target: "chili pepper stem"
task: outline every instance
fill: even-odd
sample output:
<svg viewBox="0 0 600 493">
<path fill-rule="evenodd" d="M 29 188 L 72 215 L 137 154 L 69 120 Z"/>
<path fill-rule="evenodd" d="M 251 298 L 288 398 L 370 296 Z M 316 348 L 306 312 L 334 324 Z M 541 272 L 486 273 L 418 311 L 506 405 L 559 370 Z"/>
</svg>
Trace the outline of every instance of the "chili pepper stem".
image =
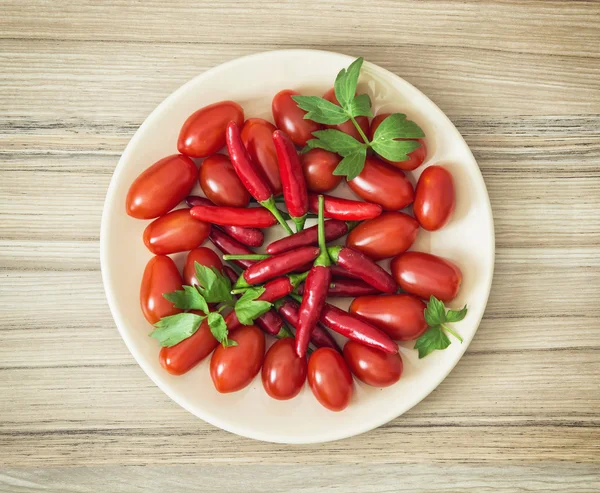
<svg viewBox="0 0 600 493">
<path fill-rule="evenodd" d="M 300 232 L 304 229 L 304 225 L 307 217 L 307 214 L 302 215 L 304 216 L 298 217 L 291 216 L 292 219 L 295 224 L 296 228 L 296 232 Z"/>
<path fill-rule="evenodd" d="M 271 255 L 265 254 L 227 254 L 222 256 L 224 260 L 263 260 L 271 257 Z"/>
<path fill-rule="evenodd" d="M 306 272 L 296 274 L 292 274 L 288 276 L 290 280 L 290 282 L 294 288 L 294 289 L 301 283 L 306 279 L 310 271 L 306 271 Z"/>
<path fill-rule="evenodd" d="M 360 224 L 361 221 L 348 221 L 346 222 L 348 229 L 348 233 L 351 231 Z"/>
<path fill-rule="evenodd" d="M 282 216 L 278 208 L 276 207 L 275 198 L 272 196 L 267 200 L 260 202 L 261 205 L 271 212 L 280 224 L 286 231 L 290 235 L 294 234 L 292 230 Z"/>
<path fill-rule="evenodd" d="M 314 263 L 315 266 L 322 266 L 327 267 L 331 264 L 331 260 L 328 253 L 327 248 L 325 236 L 324 219 L 324 196 L 319 194 L 318 201 L 319 212 L 318 219 L 318 242 L 320 250 L 320 253 Z"/>
</svg>

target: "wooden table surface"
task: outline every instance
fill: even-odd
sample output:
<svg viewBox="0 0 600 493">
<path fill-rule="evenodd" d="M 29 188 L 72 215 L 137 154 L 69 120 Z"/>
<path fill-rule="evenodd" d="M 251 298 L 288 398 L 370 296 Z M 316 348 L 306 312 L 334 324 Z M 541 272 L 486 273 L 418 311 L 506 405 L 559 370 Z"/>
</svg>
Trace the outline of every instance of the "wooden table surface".
<svg viewBox="0 0 600 493">
<path fill-rule="evenodd" d="M 367 491 L 599 491 L 600 476 L 600 2 L 504 0 L 472 1 L 254 1 L 128 0 L 86 1 L 0 0 L 0 454 L 0 492 L 66 491 L 81 492 L 177 491 L 280 492 Z M 258 442 L 221 431 L 187 413 L 163 394 L 138 367 L 118 334 L 105 299 L 99 266 L 99 227 L 105 193 L 119 156 L 142 121 L 164 98 L 189 79 L 215 65 L 251 53 L 287 47 L 311 47 L 362 56 L 406 78 L 436 102 L 464 135 L 481 167 L 491 199 L 495 220 L 497 248 L 495 277 L 486 315 L 472 344 L 454 371 L 429 397 L 405 415 L 372 432 L 346 440 L 314 446 L 284 446 Z"/>
</svg>

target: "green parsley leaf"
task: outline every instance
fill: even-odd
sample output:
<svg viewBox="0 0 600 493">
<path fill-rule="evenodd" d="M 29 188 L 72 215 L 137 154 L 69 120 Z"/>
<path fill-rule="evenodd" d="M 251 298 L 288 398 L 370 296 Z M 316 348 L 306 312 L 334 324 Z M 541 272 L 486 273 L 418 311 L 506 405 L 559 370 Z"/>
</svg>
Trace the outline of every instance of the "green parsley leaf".
<svg viewBox="0 0 600 493">
<path fill-rule="evenodd" d="M 175 345 L 194 334 L 198 329 L 203 320 L 206 318 L 192 313 L 182 313 L 165 317 L 154 324 L 155 329 L 149 336 L 155 338 L 159 341 L 161 346 L 170 347 Z"/>
<path fill-rule="evenodd" d="M 398 162 L 404 161 L 408 159 L 408 154 L 419 148 L 422 145 L 416 140 L 390 140 L 388 141 L 383 141 L 373 142 L 371 147 L 381 156 L 391 161 Z"/>
<path fill-rule="evenodd" d="M 421 336 L 417 340 L 414 347 L 419 352 L 418 356 L 420 360 L 435 350 L 442 350 L 448 347 L 452 343 L 440 326 L 430 328 Z"/>
<path fill-rule="evenodd" d="M 342 69 L 337 76 L 334 85 L 335 94 L 338 101 L 342 108 L 347 108 L 350 103 L 354 98 L 361 68 L 364 60 L 361 56 L 355 60 L 347 69 Z"/>
<path fill-rule="evenodd" d="M 355 152 L 344 157 L 338 164 L 333 173 L 334 175 L 341 176 L 346 176 L 348 181 L 357 177 L 361 172 L 364 167 L 366 156 L 366 147 L 361 147 Z"/>
<path fill-rule="evenodd" d="M 223 317 L 220 313 L 216 312 L 211 312 L 208 316 L 208 323 L 212 334 L 223 346 L 228 347 L 233 346 L 237 346 L 237 342 L 232 340 L 228 339 L 228 330 L 227 326 Z"/>
<path fill-rule="evenodd" d="M 406 115 L 399 113 L 394 113 L 385 118 L 375 132 L 373 139 L 373 143 L 381 141 L 386 141 L 396 139 L 415 139 L 425 137 L 424 133 L 420 127 L 414 122 L 406 119 Z"/>
<path fill-rule="evenodd" d="M 164 298 L 173 303 L 176 308 L 187 310 L 200 310 L 206 314 L 209 310 L 207 303 L 203 296 L 198 291 L 194 286 L 183 285 L 183 290 L 179 290 L 169 293 L 163 293 Z"/>
<path fill-rule="evenodd" d="M 251 325 L 255 319 L 268 311 L 271 307 L 273 303 L 261 300 L 257 300 L 264 292 L 266 288 L 260 287 L 254 287 L 245 291 L 243 295 L 239 298 L 234 307 L 235 312 L 239 321 L 244 325 Z"/>
<path fill-rule="evenodd" d="M 344 157 L 357 151 L 361 148 L 365 148 L 365 145 L 359 142 L 351 136 L 345 133 L 335 129 L 329 129 L 312 132 L 315 139 L 312 139 L 307 142 L 307 146 L 311 148 L 319 147 L 329 151 L 337 153 Z"/>
<path fill-rule="evenodd" d="M 200 293 L 208 303 L 229 303 L 233 302 L 233 296 L 231 293 L 231 281 L 225 276 L 215 267 L 209 268 L 196 262 L 195 263 L 196 276 L 200 285 L 196 286 Z"/>
<path fill-rule="evenodd" d="M 370 97 L 366 94 L 362 94 L 355 97 L 352 101 L 349 106 L 349 112 L 352 117 L 362 116 L 373 117 L 373 114 L 371 108 L 371 102 Z"/>
<path fill-rule="evenodd" d="M 309 119 L 319 123 L 331 125 L 339 124 L 346 121 L 350 118 L 341 107 L 323 98 L 312 96 L 292 96 L 292 99 L 297 103 L 298 107 L 307 112 L 304 116 L 305 119 Z"/>
<path fill-rule="evenodd" d="M 453 310 L 449 310 L 446 314 L 446 322 L 450 322 L 451 323 L 460 321 L 464 319 L 467 313 L 467 306 L 465 305 L 461 310 L 457 311 Z"/>
<path fill-rule="evenodd" d="M 426 308 L 424 312 L 425 319 L 428 325 L 432 327 L 442 324 L 446 322 L 446 309 L 443 303 L 439 300 L 433 296 L 431 296 Z"/>
</svg>

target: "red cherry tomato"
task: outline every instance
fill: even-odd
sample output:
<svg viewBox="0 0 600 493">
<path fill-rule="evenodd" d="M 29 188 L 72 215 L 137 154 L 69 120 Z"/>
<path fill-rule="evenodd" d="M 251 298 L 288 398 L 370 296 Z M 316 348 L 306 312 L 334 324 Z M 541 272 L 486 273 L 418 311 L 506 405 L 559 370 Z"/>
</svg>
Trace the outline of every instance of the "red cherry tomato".
<svg viewBox="0 0 600 493">
<path fill-rule="evenodd" d="M 225 146 L 225 132 L 227 124 L 232 120 L 240 127 L 244 121 L 244 112 L 240 105 L 232 101 L 223 101 L 206 106 L 198 110 L 188 117 L 181 129 L 177 145 L 179 152 L 187 156 L 198 158 L 206 157 L 217 152 Z"/>
<path fill-rule="evenodd" d="M 259 118 L 250 118 L 245 123 L 241 132 L 241 138 L 253 162 L 261 168 L 274 195 L 280 195 L 282 192 L 282 187 L 277 156 L 272 137 L 273 132 L 277 129 L 274 125 L 266 120 Z"/>
<path fill-rule="evenodd" d="M 419 230 L 419 223 L 409 215 L 399 212 L 386 212 L 375 218 L 361 223 L 348 234 L 346 241 L 347 246 L 360 251 L 366 255 L 376 260 L 392 257 L 406 251 L 412 245 L 416 238 Z"/>
<path fill-rule="evenodd" d="M 311 120 L 303 119 L 306 112 L 298 107 L 296 102 L 293 101 L 292 96 L 301 94 L 291 90 L 282 90 L 274 96 L 272 103 L 272 113 L 277 127 L 287 133 L 296 146 L 305 146 L 307 141 L 312 138 L 312 132 L 322 129 L 321 125 Z"/>
<path fill-rule="evenodd" d="M 181 209 L 171 212 L 155 220 L 147 226 L 143 234 L 143 239 L 146 246 L 152 253 L 159 255 L 164 255 L 193 249 L 204 243 L 210 232 L 210 224 L 194 219 L 190 214 L 188 209 Z"/>
<path fill-rule="evenodd" d="M 348 367 L 342 356 L 335 350 L 331 348 L 318 348 L 310 357 L 308 365 L 308 380 L 310 388 L 317 399 L 323 406 L 332 411 L 341 411 L 347 407 L 353 394 L 353 383 L 352 376 Z"/>
<path fill-rule="evenodd" d="M 414 190 L 412 185 L 403 172 L 388 165 L 375 157 L 369 156 L 366 160 L 364 168 L 359 175 L 348 183 L 353 192 L 366 201 L 378 204 L 382 206 L 384 210 L 394 211 L 399 210 L 411 204 L 414 198 Z"/>
<path fill-rule="evenodd" d="M 355 341 L 348 341 L 343 349 L 344 358 L 351 371 L 358 379 L 367 384 L 376 387 L 386 387 L 395 383 L 400 379 L 403 368 L 403 364 L 400 354 L 389 354 L 374 348 L 368 347 Z"/>
<path fill-rule="evenodd" d="M 237 207 L 247 207 L 250 201 L 250 195 L 239 178 L 228 157 L 220 154 L 214 154 L 203 161 L 200 167 L 199 176 L 199 183 L 204 193 L 209 200 L 218 206 Z"/>
<path fill-rule="evenodd" d="M 129 189 L 126 199 L 126 211 L 128 215 L 140 219 L 151 219 L 166 214 L 178 204 L 189 194 L 193 187 L 198 173 L 196 166 L 190 158 L 177 154 L 169 156 L 158 161 L 148 168 L 138 176 Z"/>
<path fill-rule="evenodd" d="M 263 361 L 265 348 L 265 341 L 263 332 L 253 324 L 249 326 L 243 326 L 235 331 L 229 338 L 237 342 L 237 346 L 224 347 L 220 345 L 212 355 L 210 363 L 210 374 L 217 391 L 221 393 L 235 392 L 247 386 L 259 372 Z"/>
<path fill-rule="evenodd" d="M 275 399 L 282 400 L 290 399 L 296 396 L 302 388 L 306 379 L 307 371 L 307 364 L 306 357 L 300 358 L 296 355 L 293 338 L 283 338 L 274 343 L 267 352 L 264 361 L 262 369 L 262 380 L 264 388 L 268 395 Z"/>
<path fill-rule="evenodd" d="M 147 264 L 144 271 L 140 288 L 140 303 L 143 314 L 147 321 L 152 324 L 156 323 L 163 317 L 173 315 L 181 312 L 181 310 L 174 308 L 173 304 L 164 298 L 163 294 L 182 289 L 182 278 L 174 262 L 168 256 L 154 256 Z"/>
<path fill-rule="evenodd" d="M 362 296 L 354 299 L 349 308 L 349 312 L 382 330 L 395 340 L 405 341 L 416 339 L 426 331 L 428 327 L 424 317 L 425 303 L 415 296 L 404 294 L 392 294 L 394 295 Z"/>
<path fill-rule="evenodd" d="M 417 184 L 413 209 L 416 218 L 424 229 L 431 231 L 438 230 L 447 224 L 453 214 L 455 207 L 455 193 L 454 184 L 452 176 L 448 170 L 438 165 L 426 168 L 421 175 Z"/>
<path fill-rule="evenodd" d="M 212 334 L 209 326 L 207 320 L 204 320 L 198 329 L 193 335 L 174 346 L 170 347 L 163 347 L 159 354 L 159 362 L 164 369 L 171 374 L 176 375 L 182 375 L 191 369 L 210 354 L 215 348 L 219 344 Z"/>
<path fill-rule="evenodd" d="M 419 148 L 408 154 L 408 160 L 399 162 L 391 161 L 381 157 L 382 160 L 400 169 L 408 171 L 418 168 L 425 160 L 427 156 L 427 149 L 425 140 L 421 138 L 422 139 L 395 139 L 398 140 L 417 140 L 421 145 Z M 381 114 L 374 117 L 371 123 L 369 137 L 372 140 L 375 132 L 383 120 L 391 114 L 386 112 L 385 114 Z"/>
<path fill-rule="evenodd" d="M 198 282 L 195 271 L 195 262 L 198 262 L 199 264 L 210 268 L 215 267 L 221 272 L 223 268 L 223 265 L 218 255 L 211 249 L 205 247 L 201 247 L 191 250 L 187 255 L 183 271 L 183 277 L 185 285 L 197 285 Z"/>
<path fill-rule="evenodd" d="M 448 260 L 431 254 L 420 252 L 406 252 L 394 258 L 390 265 L 392 275 L 403 290 L 426 300 L 433 296 L 444 302 L 450 301 L 456 297 L 459 291 L 462 280 L 462 274 L 459 268 Z"/>
<path fill-rule="evenodd" d="M 327 125 L 325 127 L 339 130 L 351 136 L 360 142 L 364 142 L 364 140 L 352 122 L 353 121 L 347 121 L 338 125 Z M 369 122 L 368 117 L 364 116 L 354 118 L 365 135 L 369 135 Z M 334 88 L 332 88 L 323 95 L 323 98 L 339 106 L 340 106 L 339 102 L 335 94 Z"/>
<path fill-rule="evenodd" d="M 334 153 L 321 149 L 313 149 L 308 152 L 300 156 L 302 166 L 308 190 L 315 193 L 323 193 L 333 190 L 342 181 L 342 176 L 335 176 L 333 172 L 341 160 L 340 156 Z"/>
</svg>

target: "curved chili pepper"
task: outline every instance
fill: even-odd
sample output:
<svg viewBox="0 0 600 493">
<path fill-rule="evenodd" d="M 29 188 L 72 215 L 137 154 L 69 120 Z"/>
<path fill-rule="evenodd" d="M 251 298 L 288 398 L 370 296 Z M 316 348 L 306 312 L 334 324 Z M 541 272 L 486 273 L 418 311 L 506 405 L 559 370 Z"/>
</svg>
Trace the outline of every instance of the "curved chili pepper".
<svg viewBox="0 0 600 493">
<path fill-rule="evenodd" d="M 279 339 L 286 337 L 294 337 L 282 318 L 276 311 L 272 309 L 259 317 L 255 321 L 260 328 L 266 333 Z"/>
<path fill-rule="evenodd" d="M 382 292 L 364 281 L 353 279 L 339 279 L 337 280 L 333 279 L 329 286 L 327 294 L 328 297 L 354 297 L 380 294 Z M 302 284 L 298 287 L 297 292 L 299 295 L 303 295 L 304 291 L 304 285 Z"/>
<path fill-rule="evenodd" d="M 316 225 L 302 231 L 275 241 L 269 244 L 266 249 L 266 252 L 273 255 L 281 253 L 303 246 L 314 245 L 318 245 L 318 226 Z M 348 233 L 350 229 L 349 225 L 345 222 L 337 220 L 330 220 L 325 222 L 325 238 L 327 242 L 332 241 L 341 237 Z"/>
<path fill-rule="evenodd" d="M 250 255 L 255 253 L 242 244 L 216 228 L 212 228 L 209 237 L 212 243 L 224 254 L 238 254 Z M 254 264 L 256 261 L 248 260 L 231 260 L 231 262 L 240 267 L 245 269 Z"/>
<path fill-rule="evenodd" d="M 388 335 L 370 324 L 354 316 L 347 312 L 327 303 L 325 303 L 320 319 L 321 323 L 332 330 L 348 338 L 356 341 L 367 346 L 373 347 L 388 353 L 394 354 L 398 352 L 398 346 Z M 293 293 L 288 295 L 298 302 L 302 299 L 299 295 Z"/>
<path fill-rule="evenodd" d="M 317 323 L 310 336 L 310 341 L 316 348 L 325 347 L 329 347 L 339 352 L 342 352 L 335 340 L 327 330 L 321 324 Z M 298 324 L 299 311 L 300 305 L 294 301 L 282 299 L 275 302 L 275 308 L 292 327 L 296 328 Z"/>
<path fill-rule="evenodd" d="M 337 279 L 356 279 L 360 280 L 361 278 L 360 277 L 349 272 L 347 270 L 336 264 L 331 264 L 330 269 L 332 274 L 332 278 Z"/>
<path fill-rule="evenodd" d="M 324 200 L 323 196 L 319 196 L 318 240 L 319 240 L 320 253 L 314 263 L 313 267 L 309 272 L 305 282 L 305 293 L 302 300 L 299 312 L 299 318 L 296 333 L 296 342 L 295 346 L 296 354 L 300 357 L 304 356 L 308 347 L 310 336 L 319 319 L 324 306 L 328 288 L 331 280 L 331 273 L 328 266 L 331 264 L 327 250 L 324 231 Z"/>
<path fill-rule="evenodd" d="M 260 261 L 249 267 L 243 274 L 245 281 L 251 285 L 262 284 L 267 281 L 276 277 L 287 274 L 313 260 L 319 255 L 320 251 L 318 247 L 307 246 L 279 254 Z"/>
<path fill-rule="evenodd" d="M 206 206 L 196 206 L 190 209 L 190 215 L 196 219 L 214 224 L 221 225 L 263 228 L 267 228 L 276 224 L 278 220 L 268 210 L 261 208 L 242 208 L 228 207 Z"/>
<path fill-rule="evenodd" d="M 302 167 L 294 144 L 288 136 L 280 130 L 276 130 L 272 136 L 277 156 L 285 203 L 289 213 L 296 226 L 297 233 L 303 229 L 308 211 L 308 199 L 306 183 Z"/>
<path fill-rule="evenodd" d="M 331 259 L 337 264 L 341 266 L 347 271 L 358 276 L 367 283 L 382 292 L 387 293 L 393 293 L 397 291 L 398 287 L 395 281 L 391 275 L 371 259 L 362 253 L 347 247 L 338 246 L 328 247 L 328 252 Z"/>
<path fill-rule="evenodd" d="M 238 176 L 247 190 L 263 207 L 269 211 L 289 234 L 293 233 L 289 226 L 282 217 L 276 206 L 274 196 L 262 171 L 254 165 L 241 138 L 241 134 L 239 128 L 235 122 L 231 121 L 226 128 L 226 142 L 231 162 Z M 247 226 L 244 224 L 238 224 L 241 226 Z"/>
<path fill-rule="evenodd" d="M 235 226 L 220 225 L 219 227 L 230 236 L 246 246 L 255 247 L 261 247 L 264 241 L 264 234 L 260 229 Z M 211 206 L 215 206 L 212 202 L 206 198 L 194 195 L 186 197 L 186 203 L 190 208 L 198 205 Z"/>
<path fill-rule="evenodd" d="M 377 204 L 367 202 L 344 199 L 328 195 L 325 195 L 325 217 L 341 220 L 352 221 L 359 221 L 372 219 L 378 216 L 382 213 L 382 207 Z M 315 212 L 318 208 L 318 196 L 315 194 L 309 194 L 309 212 Z"/>
</svg>

